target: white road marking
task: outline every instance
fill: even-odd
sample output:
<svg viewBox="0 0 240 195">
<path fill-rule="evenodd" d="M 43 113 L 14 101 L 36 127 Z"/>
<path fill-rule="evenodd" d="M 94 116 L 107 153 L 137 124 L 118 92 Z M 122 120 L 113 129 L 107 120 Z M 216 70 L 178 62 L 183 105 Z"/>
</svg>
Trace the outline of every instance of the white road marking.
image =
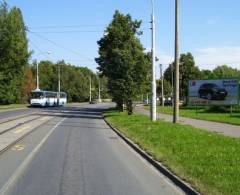
<svg viewBox="0 0 240 195">
<path fill-rule="evenodd" d="M 25 149 L 25 145 L 21 145 L 17 144 L 18 145 L 14 145 L 11 149 L 11 150 L 16 151 L 20 151 L 24 149 Z"/>
</svg>

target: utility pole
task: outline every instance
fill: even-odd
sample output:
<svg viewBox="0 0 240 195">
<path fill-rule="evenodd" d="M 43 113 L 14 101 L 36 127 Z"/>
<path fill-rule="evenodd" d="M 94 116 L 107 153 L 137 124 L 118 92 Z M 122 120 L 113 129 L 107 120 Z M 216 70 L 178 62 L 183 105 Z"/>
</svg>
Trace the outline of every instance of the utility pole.
<svg viewBox="0 0 240 195">
<path fill-rule="evenodd" d="M 58 100 L 57 101 L 59 106 L 60 104 L 60 95 L 61 89 L 60 76 L 60 62 L 58 65 L 58 95 L 57 96 Z"/>
<path fill-rule="evenodd" d="M 100 104 L 101 100 L 101 88 L 100 77 L 98 77 L 98 82 L 99 80 L 98 87 L 98 101 Z"/>
<path fill-rule="evenodd" d="M 89 104 L 92 100 L 92 98 L 91 95 L 92 97 L 91 90 L 92 90 L 91 87 L 91 75 L 89 78 Z"/>
<path fill-rule="evenodd" d="M 37 81 L 36 90 L 40 90 L 39 87 L 39 72 L 38 61 L 36 60 L 37 71 L 37 75 L 36 79 Z"/>
<path fill-rule="evenodd" d="M 171 100 L 173 105 L 174 88 L 174 67 L 173 69 L 174 64 L 171 64 Z"/>
<path fill-rule="evenodd" d="M 162 69 L 162 64 L 160 64 L 160 70 L 161 84 L 161 97 L 162 105 L 164 108 L 164 82 L 163 84 L 164 81 Z"/>
<path fill-rule="evenodd" d="M 174 89 L 174 108 L 173 123 L 177 123 L 179 120 L 179 0 L 175 0 L 175 77 L 174 84 L 175 82 Z"/>
<path fill-rule="evenodd" d="M 151 26 L 152 34 L 152 91 L 151 112 L 151 119 L 152 121 L 156 121 L 156 84 L 155 67 L 155 24 L 154 7 L 154 0 L 152 0 L 152 15 L 151 22 L 152 28 Z"/>
</svg>

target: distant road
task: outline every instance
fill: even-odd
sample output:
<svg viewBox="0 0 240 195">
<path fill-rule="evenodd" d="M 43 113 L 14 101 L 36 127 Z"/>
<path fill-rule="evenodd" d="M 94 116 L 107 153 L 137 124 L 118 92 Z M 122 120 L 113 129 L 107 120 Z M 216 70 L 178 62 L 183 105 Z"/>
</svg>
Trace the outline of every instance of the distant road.
<svg viewBox="0 0 240 195">
<path fill-rule="evenodd" d="M 38 195 L 42 194 L 91 195 L 168 195 L 183 194 L 181 191 L 134 152 L 107 126 L 102 118 L 101 112 L 105 109 L 114 105 L 109 103 L 91 105 L 71 106 L 59 109 L 44 109 L 41 114 L 42 118 L 50 117 L 50 120 L 36 128 L 34 132 L 28 135 L 15 146 L 0 155 L 0 193 L 13 194 L 33 194 Z"/>
</svg>

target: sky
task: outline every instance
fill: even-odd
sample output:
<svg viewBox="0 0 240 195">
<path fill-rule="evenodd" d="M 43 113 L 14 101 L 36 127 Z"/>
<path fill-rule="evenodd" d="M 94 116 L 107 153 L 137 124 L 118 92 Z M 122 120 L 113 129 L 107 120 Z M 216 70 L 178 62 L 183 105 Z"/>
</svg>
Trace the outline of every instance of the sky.
<svg viewBox="0 0 240 195">
<path fill-rule="evenodd" d="M 94 59 L 98 56 L 98 48 L 97 41 L 103 36 L 105 28 L 111 21 L 115 10 L 131 15 L 133 19 L 141 20 L 142 24 L 141 28 L 143 35 L 139 37 L 141 42 L 146 49 L 151 49 L 151 32 L 150 28 L 151 8 L 151 0 L 90 0 L 86 1 L 80 0 L 7 0 L 10 7 L 15 6 L 19 7 L 22 11 L 25 23 L 29 30 L 28 35 L 30 51 L 33 51 L 32 59 L 43 60 L 47 59 L 55 62 L 63 59 L 67 62 L 79 66 L 86 66 L 95 71 L 97 66 Z M 227 64 L 232 67 L 240 69 L 240 14 L 239 10 L 240 4 L 240 0 L 180 0 L 180 53 L 192 52 L 197 66 L 201 69 L 214 69 L 217 65 Z M 163 64 L 164 69 L 173 61 L 174 51 L 174 6 L 175 0 L 155 0 L 156 34 L 156 43 L 157 57 L 160 59 L 158 64 Z"/>
</svg>

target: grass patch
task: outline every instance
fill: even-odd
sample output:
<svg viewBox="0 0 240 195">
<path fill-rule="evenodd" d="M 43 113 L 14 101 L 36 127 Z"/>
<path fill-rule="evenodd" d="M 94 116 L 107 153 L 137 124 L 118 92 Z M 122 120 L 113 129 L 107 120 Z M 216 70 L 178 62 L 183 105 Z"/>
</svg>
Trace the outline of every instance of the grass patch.
<svg viewBox="0 0 240 195">
<path fill-rule="evenodd" d="M 158 121 L 153 123 L 145 115 L 136 114 L 129 116 L 125 113 L 121 113 L 117 111 L 111 110 L 104 113 L 107 120 L 146 151 L 164 164 L 175 173 L 189 182 L 199 191 L 204 194 L 219 194 L 234 195 L 240 194 L 240 139 L 231 138 L 220 135 L 195 128 L 186 125 L 174 124 L 162 121 Z"/>
<path fill-rule="evenodd" d="M 180 116 L 203 120 L 212 121 L 225 123 L 237 125 L 240 125 L 240 112 L 234 112 L 231 114 L 228 112 L 222 110 L 221 113 L 219 110 L 207 109 L 204 107 L 199 107 L 196 111 L 196 108 L 194 107 L 180 107 Z M 158 106 L 157 108 L 157 112 L 159 113 L 172 114 L 173 112 L 173 108 L 168 106 L 162 107 L 163 106 Z M 149 109 L 149 106 L 145 106 L 145 108 Z"/>
<path fill-rule="evenodd" d="M 3 110 L 11 109 L 18 108 L 25 108 L 29 105 L 27 104 L 10 104 L 8 105 L 0 105 L 0 111 Z"/>
</svg>

